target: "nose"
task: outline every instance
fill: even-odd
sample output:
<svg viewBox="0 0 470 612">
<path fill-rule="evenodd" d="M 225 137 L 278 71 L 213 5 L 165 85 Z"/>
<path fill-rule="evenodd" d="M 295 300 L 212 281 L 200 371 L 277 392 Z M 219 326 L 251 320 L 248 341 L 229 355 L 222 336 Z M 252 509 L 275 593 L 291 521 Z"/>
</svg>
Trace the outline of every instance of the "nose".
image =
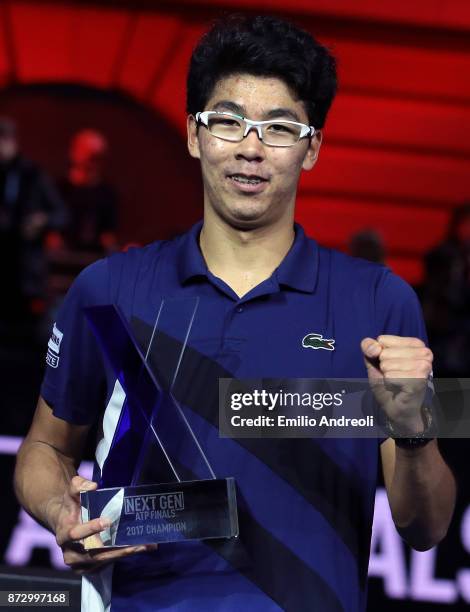
<svg viewBox="0 0 470 612">
<path fill-rule="evenodd" d="M 255 126 L 252 126 L 245 138 L 241 141 L 238 144 L 235 157 L 239 159 L 243 158 L 251 161 L 254 160 L 262 161 L 265 157 L 265 148 Z"/>
</svg>

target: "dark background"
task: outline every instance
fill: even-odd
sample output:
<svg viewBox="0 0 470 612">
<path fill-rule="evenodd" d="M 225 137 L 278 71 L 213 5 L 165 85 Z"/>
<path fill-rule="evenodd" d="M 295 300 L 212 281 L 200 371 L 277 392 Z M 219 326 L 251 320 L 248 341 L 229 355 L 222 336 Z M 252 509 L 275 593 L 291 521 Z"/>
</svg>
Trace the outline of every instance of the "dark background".
<svg viewBox="0 0 470 612">
<path fill-rule="evenodd" d="M 295 0 L 288 6 L 280 0 L 256 1 L 247 0 L 181 1 L 1 1 L 0 6 L 0 112 L 17 120 L 23 151 L 57 179 L 65 173 L 69 138 L 76 130 L 87 127 L 98 129 L 108 138 L 110 150 L 106 173 L 120 196 L 118 237 L 122 244 L 168 237 L 186 229 L 201 215 L 201 188 L 198 164 L 187 155 L 185 141 L 185 76 L 191 49 L 211 20 L 226 10 L 275 13 L 292 19 L 329 45 L 339 60 L 340 90 L 328 121 L 320 159 L 314 171 L 303 176 L 299 193 L 297 217 L 309 234 L 326 245 L 345 250 L 351 233 L 365 227 L 374 228 L 384 238 L 389 266 L 415 286 L 423 280 L 423 254 L 443 239 L 451 210 L 470 196 L 470 4 L 462 0 L 410 0 L 403 2 L 364 0 Z M 446 440 L 442 449 L 459 476 L 461 491 L 455 518 L 447 538 L 434 552 L 412 554 L 391 531 L 381 531 L 372 551 L 371 571 L 388 577 L 370 578 L 370 612 L 394 610 L 426 611 L 467 609 L 470 598 L 470 511 L 468 489 L 468 446 L 466 440 Z M 25 434 L 37 399 L 44 346 L 18 347 L 14 344 L 0 348 L 1 405 L 0 410 L 0 447 Z M 14 456 L 0 449 L 0 472 L 3 476 L 0 531 L 0 563 L 8 549 L 19 511 L 10 487 Z M 50 564 L 48 549 L 37 547 L 26 562 L 32 567 Z M 381 511 L 379 525 L 387 524 L 386 515 Z"/>
</svg>

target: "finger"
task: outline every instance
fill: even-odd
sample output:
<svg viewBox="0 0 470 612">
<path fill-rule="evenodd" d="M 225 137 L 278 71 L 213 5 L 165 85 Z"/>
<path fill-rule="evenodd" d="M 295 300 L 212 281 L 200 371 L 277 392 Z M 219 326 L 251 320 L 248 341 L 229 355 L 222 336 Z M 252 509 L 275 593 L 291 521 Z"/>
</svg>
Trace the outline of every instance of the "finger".
<svg viewBox="0 0 470 612">
<path fill-rule="evenodd" d="M 70 482 L 68 488 L 65 492 L 63 498 L 63 506 L 69 515 L 68 524 L 79 522 L 80 514 L 80 491 L 93 490 L 97 488 L 97 484 L 80 476 L 74 476 Z"/>
<path fill-rule="evenodd" d="M 68 532 L 69 540 L 72 541 L 81 540 L 95 534 L 97 534 L 106 529 L 112 524 L 108 519 L 101 518 L 97 518 L 90 521 L 78 524 L 69 529 Z"/>
<path fill-rule="evenodd" d="M 83 476 L 75 475 L 71 480 L 69 484 L 69 494 L 74 497 L 79 496 L 80 492 L 93 490 L 97 488 L 97 483 L 94 482 L 82 477 Z"/>
<path fill-rule="evenodd" d="M 129 552 L 130 555 L 136 552 L 150 552 L 154 551 L 158 549 L 158 544 L 140 544 L 133 546 L 103 546 L 92 549 L 86 551 L 92 558 L 96 558 L 104 554 L 113 553 L 115 552 L 120 553 L 124 553 Z"/>
<path fill-rule="evenodd" d="M 71 567 L 79 566 L 83 566 L 93 563 L 93 561 L 87 553 L 82 550 L 81 552 L 67 548 L 63 552 L 63 558 L 65 564 Z"/>
<path fill-rule="evenodd" d="M 371 338 L 367 337 L 361 341 L 361 349 L 365 357 L 369 359 L 377 359 L 382 351 L 382 347 L 380 343 L 375 340 Z"/>
<path fill-rule="evenodd" d="M 62 546 L 63 552 L 65 557 L 65 553 L 73 553 L 82 556 L 87 553 L 86 549 L 84 547 L 83 543 L 79 541 L 66 541 Z"/>
<path fill-rule="evenodd" d="M 399 374 L 401 378 L 411 378 L 420 377 L 427 378 L 431 370 L 431 362 L 427 360 L 419 360 L 414 359 L 410 360 L 402 359 L 387 359 L 380 362 L 380 369 L 382 373 L 387 374 L 393 371 Z"/>
<path fill-rule="evenodd" d="M 86 538 L 92 536 L 81 536 L 81 532 L 82 524 L 79 519 L 79 515 L 75 517 L 70 514 L 58 527 L 56 531 L 56 539 L 57 543 L 63 550 L 68 549 L 83 551 L 83 542 Z M 87 523 L 83 523 L 84 527 L 83 531 L 87 530 Z M 76 530 L 78 526 L 80 529 Z M 94 535 L 91 537 L 98 537 Z"/>
<path fill-rule="evenodd" d="M 147 545 L 137 545 L 139 546 L 113 548 L 112 550 L 105 549 L 90 551 L 90 559 L 92 559 L 93 563 L 105 563 L 114 562 L 114 561 L 141 553 L 155 551 Z"/>
<path fill-rule="evenodd" d="M 401 347 L 395 346 L 393 347 L 383 348 L 379 358 L 381 362 L 388 359 L 422 359 L 431 362 L 433 361 L 433 352 L 427 347 Z"/>
<path fill-rule="evenodd" d="M 104 566 L 119 559 L 127 557 L 144 552 L 150 552 L 155 550 L 159 546 L 155 544 L 151 544 L 149 545 L 142 545 L 131 547 L 126 547 L 114 548 L 108 551 L 96 551 L 96 553 L 87 557 L 83 556 L 79 559 L 75 558 L 70 566 L 77 574 L 91 574 L 96 572 Z"/>
<path fill-rule="evenodd" d="M 378 358 L 382 349 L 381 345 L 375 340 L 367 337 L 362 340 L 360 345 L 364 356 L 364 362 L 367 370 L 367 374 L 370 382 L 380 381 L 383 377 L 379 367 L 379 360 Z"/>
<path fill-rule="evenodd" d="M 86 548 L 87 552 L 91 552 L 92 549 L 99 549 L 104 547 L 103 541 L 100 536 L 99 534 L 93 534 L 93 535 L 86 537 L 83 541 L 83 546 Z"/>
<path fill-rule="evenodd" d="M 397 372 L 401 377 L 405 377 L 407 373 L 411 373 L 413 369 L 414 364 L 402 359 L 390 359 L 380 360 L 380 369 L 384 374 L 392 372 Z"/>
<path fill-rule="evenodd" d="M 396 346 L 406 346 L 418 348 L 425 347 L 425 343 L 421 339 L 413 337 L 407 337 L 392 335 L 379 335 L 377 341 L 385 348 Z"/>
<path fill-rule="evenodd" d="M 83 476 L 76 475 L 70 480 L 69 487 L 66 491 L 64 497 L 64 504 L 71 514 L 78 515 L 80 504 L 80 492 L 95 490 L 98 485 L 94 482 L 82 477 Z"/>
<path fill-rule="evenodd" d="M 408 379 L 422 379 L 423 382 L 426 382 L 429 374 L 431 370 L 428 362 L 423 362 L 420 364 L 416 364 L 414 368 L 411 370 L 404 371 L 402 370 L 391 369 L 383 372 L 384 378 L 389 379 L 396 379 L 398 384 L 402 384 L 406 383 Z"/>
</svg>

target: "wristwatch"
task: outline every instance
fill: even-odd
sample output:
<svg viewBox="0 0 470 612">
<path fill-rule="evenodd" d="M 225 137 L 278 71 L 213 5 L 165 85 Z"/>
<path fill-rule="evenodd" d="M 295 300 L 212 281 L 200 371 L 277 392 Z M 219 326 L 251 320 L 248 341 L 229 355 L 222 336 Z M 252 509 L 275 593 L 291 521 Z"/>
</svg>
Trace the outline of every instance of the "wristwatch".
<svg viewBox="0 0 470 612">
<path fill-rule="evenodd" d="M 431 440 L 435 439 L 435 435 L 437 430 L 435 422 L 433 418 L 432 411 L 430 407 L 424 404 L 421 409 L 421 414 L 425 427 L 423 431 L 413 436 L 404 437 L 393 435 L 393 426 L 389 421 L 389 426 L 396 446 L 400 448 L 409 449 L 413 450 L 414 449 L 423 447 L 428 444 Z"/>
<path fill-rule="evenodd" d="M 436 438 L 433 437 L 423 437 L 423 434 L 419 434 L 418 436 L 414 437 L 403 438 L 399 437 L 400 438 L 394 438 L 395 445 L 400 448 L 413 450 L 414 449 L 423 447 Z"/>
</svg>

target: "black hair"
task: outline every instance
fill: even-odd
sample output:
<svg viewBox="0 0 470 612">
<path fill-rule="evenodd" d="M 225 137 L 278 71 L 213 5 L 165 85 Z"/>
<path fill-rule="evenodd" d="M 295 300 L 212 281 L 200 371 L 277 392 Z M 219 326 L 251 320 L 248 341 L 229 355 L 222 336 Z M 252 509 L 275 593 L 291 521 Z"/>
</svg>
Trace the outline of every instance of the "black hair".
<svg viewBox="0 0 470 612">
<path fill-rule="evenodd" d="M 191 58 L 187 80 L 187 113 L 194 115 L 199 111 L 203 111 L 219 79 L 235 74 L 245 73 L 257 76 L 275 77 L 281 79 L 304 104 L 311 125 L 318 129 L 323 128 L 327 114 L 337 90 L 336 65 L 335 60 L 326 47 L 317 42 L 309 33 L 286 21 L 272 16 L 252 16 L 233 14 L 217 21 L 209 31 L 204 34 L 195 48 Z"/>
</svg>

